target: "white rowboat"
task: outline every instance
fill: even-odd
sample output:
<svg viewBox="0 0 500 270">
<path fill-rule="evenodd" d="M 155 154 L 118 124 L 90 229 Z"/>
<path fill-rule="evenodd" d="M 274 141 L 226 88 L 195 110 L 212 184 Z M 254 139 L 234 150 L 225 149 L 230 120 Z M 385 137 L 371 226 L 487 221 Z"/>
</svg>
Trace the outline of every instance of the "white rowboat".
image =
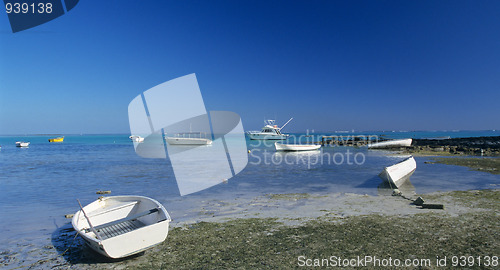
<svg viewBox="0 0 500 270">
<path fill-rule="evenodd" d="M 171 219 L 165 208 L 158 202 L 150 198 L 139 196 L 111 196 L 109 197 L 102 197 L 86 206 L 76 213 L 72 220 L 72 226 L 80 235 L 88 246 L 97 252 L 111 258 L 123 258 L 141 252 L 162 242 L 167 238 L 169 223 Z"/>
<path fill-rule="evenodd" d="M 409 179 L 416 169 L 416 162 L 412 155 L 410 157 L 394 165 L 385 168 L 378 176 L 388 183 L 393 188 L 397 188 L 402 185 L 405 181 Z"/>
<path fill-rule="evenodd" d="M 380 148 L 401 147 L 407 147 L 411 146 L 412 142 L 412 141 L 411 137 L 410 139 L 406 139 L 392 140 L 379 142 L 371 144 L 368 145 L 368 148 L 373 148 L 371 149 Z"/>
<path fill-rule="evenodd" d="M 277 142 L 275 142 L 275 147 L 277 151 L 308 151 L 320 149 L 321 145 L 311 144 L 284 144 Z"/>
<path fill-rule="evenodd" d="M 16 141 L 16 146 L 19 147 L 28 147 L 30 143 L 31 142 L 26 142 L 18 141 L 17 143 Z"/>
<path fill-rule="evenodd" d="M 165 137 L 166 142 L 170 145 L 208 145 L 212 144 L 212 140 L 208 138 L 207 139 L 207 134 L 202 132 L 193 132 L 189 132 L 179 133 L 174 136 L 169 137 Z"/>
<path fill-rule="evenodd" d="M 212 140 L 204 138 L 191 138 L 173 137 L 167 137 L 165 138 L 168 144 L 173 145 L 207 145 L 212 144 Z"/>
</svg>

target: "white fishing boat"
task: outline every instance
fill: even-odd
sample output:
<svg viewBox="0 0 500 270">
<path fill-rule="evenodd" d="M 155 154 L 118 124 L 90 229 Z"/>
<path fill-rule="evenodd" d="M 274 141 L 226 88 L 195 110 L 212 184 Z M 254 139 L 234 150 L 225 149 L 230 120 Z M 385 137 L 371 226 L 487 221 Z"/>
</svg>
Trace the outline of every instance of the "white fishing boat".
<svg viewBox="0 0 500 270">
<path fill-rule="evenodd" d="M 368 145 L 368 148 L 374 149 L 378 148 L 382 148 L 401 147 L 407 147 L 411 146 L 412 142 L 412 140 L 410 137 L 409 139 L 405 139 L 391 140 L 379 142 L 371 144 Z"/>
<path fill-rule="evenodd" d="M 15 143 L 17 147 L 28 147 L 30 143 L 31 142 L 27 142 L 19 141 Z"/>
<path fill-rule="evenodd" d="M 385 181 L 393 188 L 397 188 L 402 185 L 405 181 L 409 179 L 416 169 L 416 162 L 412 155 L 406 159 L 394 165 L 385 168 L 378 176 Z"/>
<path fill-rule="evenodd" d="M 165 139 L 169 145 L 208 145 L 212 144 L 212 140 L 207 138 L 207 137 L 206 133 L 198 132 L 188 132 L 184 133 L 179 133 L 174 136 L 170 137 L 166 136 Z"/>
<path fill-rule="evenodd" d="M 282 134 L 281 131 L 293 118 L 291 118 L 280 128 L 275 124 L 275 120 L 266 120 L 264 121 L 265 125 L 262 129 L 261 131 L 248 131 L 247 134 L 251 140 L 283 140 L 285 139 L 290 135 L 286 134 Z"/>
<path fill-rule="evenodd" d="M 163 242 L 166 238 L 168 233 L 169 223 L 171 219 L 165 208 L 158 202 L 150 198 L 139 196 L 112 196 L 108 197 L 102 197 L 86 206 L 81 208 L 74 216 L 72 220 L 72 226 L 80 235 L 88 246 L 97 252 L 111 258 L 123 258 L 143 251 Z"/>
<path fill-rule="evenodd" d="M 144 138 L 140 136 L 136 135 L 132 135 L 129 137 L 132 141 L 137 142 L 143 142 L 144 140 Z"/>
<path fill-rule="evenodd" d="M 275 142 L 275 147 L 277 151 L 309 151 L 318 150 L 321 146 L 322 145 L 310 144 L 285 144 L 277 142 Z"/>
</svg>

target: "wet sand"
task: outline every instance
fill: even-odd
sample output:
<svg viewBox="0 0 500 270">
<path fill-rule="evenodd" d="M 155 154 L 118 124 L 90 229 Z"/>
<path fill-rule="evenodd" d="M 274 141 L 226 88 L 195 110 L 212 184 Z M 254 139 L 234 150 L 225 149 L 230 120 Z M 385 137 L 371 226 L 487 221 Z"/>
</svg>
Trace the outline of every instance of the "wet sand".
<svg viewBox="0 0 500 270">
<path fill-rule="evenodd" d="M 121 260 L 111 260 L 98 255 L 84 246 L 79 236 L 73 241 L 75 233 L 69 224 L 53 234 L 52 240 L 53 246 L 48 246 L 31 253 L 33 258 L 21 258 L 7 252 L 1 254 L 0 265 L 10 268 L 18 267 L 40 269 L 132 269 L 257 268 L 287 269 L 299 266 L 298 256 L 309 258 L 328 258 L 333 255 L 351 258 L 358 256 L 377 256 L 381 258 L 430 258 L 434 261 L 439 256 L 469 255 L 474 256 L 497 256 L 500 250 L 499 229 L 500 189 L 487 190 L 461 191 L 421 195 L 427 203 L 441 203 L 445 205 L 445 210 L 424 209 L 412 204 L 410 200 L 381 191 L 380 196 L 373 196 L 344 193 L 321 195 L 304 193 L 274 194 L 247 199 L 235 199 L 231 201 L 213 200 L 203 201 L 200 208 L 192 213 L 195 218 L 181 222 L 173 221 L 166 241 L 160 245 L 139 255 Z M 404 194 L 409 198 L 415 198 L 417 194 Z M 34 258 L 42 258 L 38 263 Z M 59 255 L 69 248 L 64 255 Z M 426 269 L 436 269 L 432 266 Z"/>
</svg>

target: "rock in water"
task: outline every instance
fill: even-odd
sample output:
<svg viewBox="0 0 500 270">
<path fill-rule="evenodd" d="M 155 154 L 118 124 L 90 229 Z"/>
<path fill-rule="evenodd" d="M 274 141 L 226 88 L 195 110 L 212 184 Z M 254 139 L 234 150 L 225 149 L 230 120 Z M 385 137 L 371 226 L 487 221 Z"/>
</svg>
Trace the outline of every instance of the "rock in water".
<svg viewBox="0 0 500 270">
<path fill-rule="evenodd" d="M 393 196 L 401 196 L 402 194 L 401 190 L 400 192 L 399 189 L 394 189 L 392 195 Z"/>
</svg>

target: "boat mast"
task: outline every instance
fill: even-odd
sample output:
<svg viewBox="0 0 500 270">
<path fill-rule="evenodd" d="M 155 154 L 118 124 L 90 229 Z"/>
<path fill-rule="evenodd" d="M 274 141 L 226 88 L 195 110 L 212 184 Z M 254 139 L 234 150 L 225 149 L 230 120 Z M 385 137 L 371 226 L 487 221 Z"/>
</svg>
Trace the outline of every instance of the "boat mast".
<svg viewBox="0 0 500 270">
<path fill-rule="evenodd" d="M 293 118 L 293 117 L 289 119 L 280 129 L 280 130 L 284 128 Z"/>
</svg>

